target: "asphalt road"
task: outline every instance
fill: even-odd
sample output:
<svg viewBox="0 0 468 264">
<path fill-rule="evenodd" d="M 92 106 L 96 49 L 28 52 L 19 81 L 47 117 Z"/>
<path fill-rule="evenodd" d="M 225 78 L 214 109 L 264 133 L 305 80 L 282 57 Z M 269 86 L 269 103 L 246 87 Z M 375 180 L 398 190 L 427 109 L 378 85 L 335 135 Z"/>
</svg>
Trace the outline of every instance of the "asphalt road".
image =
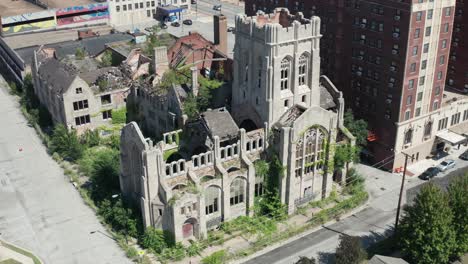
<svg viewBox="0 0 468 264">
<path fill-rule="evenodd" d="M 0 75 L 0 121 L 1 125 L 0 134 L 0 239 L 16 244 L 29 250 L 38 256 L 47 264 L 78 264 L 131 263 L 113 240 L 99 233 L 90 234 L 91 231 L 99 230 L 105 233 L 104 229 L 91 209 L 84 204 L 78 192 L 69 182 L 61 169 L 49 156 L 33 128 L 29 127 L 14 98 L 8 94 L 4 80 Z"/>
<path fill-rule="evenodd" d="M 396 210 L 401 181 L 401 176 L 377 170 L 373 168 L 361 165 L 357 165 L 358 169 L 366 178 L 366 187 L 370 196 L 369 200 L 365 208 L 361 211 L 351 216 L 333 224 L 325 226 L 310 234 L 285 244 L 277 248 L 266 251 L 259 255 L 245 262 L 247 264 L 291 264 L 297 262 L 300 256 L 315 257 L 319 263 L 333 263 L 333 255 L 339 241 L 339 235 L 344 234 L 361 237 L 362 242 L 365 247 L 382 239 L 392 233 L 396 214 Z M 455 169 L 443 173 L 434 180 L 438 183 L 446 184 L 453 175 L 468 171 L 468 162 L 457 160 L 457 165 Z M 407 194 L 404 195 L 404 202 L 408 196 L 411 200 L 424 182 L 416 177 L 407 178 L 406 185 Z"/>
</svg>

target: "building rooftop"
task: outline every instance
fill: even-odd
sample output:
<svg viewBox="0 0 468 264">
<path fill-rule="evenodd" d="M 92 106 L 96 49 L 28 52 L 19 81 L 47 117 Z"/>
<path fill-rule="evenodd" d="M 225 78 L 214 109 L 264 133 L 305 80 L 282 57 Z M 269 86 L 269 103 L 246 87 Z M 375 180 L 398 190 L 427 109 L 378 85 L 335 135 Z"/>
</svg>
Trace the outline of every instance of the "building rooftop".
<svg viewBox="0 0 468 264">
<path fill-rule="evenodd" d="M 238 127 L 233 119 L 227 109 L 223 107 L 218 109 L 208 110 L 202 113 L 200 117 L 202 121 L 209 131 L 212 137 L 217 136 L 219 137 L 221 141 L 229 140 L 238 136 L 239 127 Z"/>
<path fill-rule="evenodd" d="M 31 13 L 35 12 L 44 11 L 44 9 L 32 3 L 25 0 L 3 0 L 1 1 L 0 2 L 0 16 L 2 17 L 6 17 L 19 15 L 27 13 Z M 55 1 L 59 1 L 61 0 L 57 0 Z"/>
<path fill-rule="evenodd" d="M 96 1 L 92 0 L 46 0 L 48 1 L 44 1 L 49 8 L 62 8 L 78 6 L 92 4 L 97 3 Z"/>
<path fill-rule="evenodd" d="M 123 33 L 118 33 L 116 34 L 103 35 L 80 40 L 76 41 L 69 41 L 58 43 L 46 45 L 43 47 L 49 48 L 53 48 L 56 50 L 56 54 L 58 58 L 63 58 L 69 55 L 74 55 L 77 48 L 81 48 L 85 50 L 90 56 L 95 56 L 105 49 L 106 45 L 107 44 L 120 41 L 129 41 L 133 38 L 131 35 Z M 25 48 L 17 49 L 15 50 L 25 62 L 27 65 L 31 65 L 33 56 L 34 50 L 38 50 L 39 46 L 33 46 Z"/>
<path fill-rule="evenodd" d="M 251 17 L 247 17 L 245 21 L 250 21 L 255 20 L 257 27 L 261 27 L 267 24 L 279 24 L 284 27 L 290 27 L 295 20 L 301 24 L 309 24 L 312 22 L 308 19 L 304 18 L 303 14 L 299 13 L 295 15 L 290 14 L 290 11 L 286 8 L 276 8 L 272 14 L 266 14 L 260 10 L 257 14 L 257 16 Z"/>
<path fill-rule="evenodd" d="M 446 106 L 450 104 L 459 100 L 466 99 L 468 99 L 468 95 L 463 94 L 455 92 L 445 90 L 443 96 L 442 102 L 442 107 Z"/>
</svg>

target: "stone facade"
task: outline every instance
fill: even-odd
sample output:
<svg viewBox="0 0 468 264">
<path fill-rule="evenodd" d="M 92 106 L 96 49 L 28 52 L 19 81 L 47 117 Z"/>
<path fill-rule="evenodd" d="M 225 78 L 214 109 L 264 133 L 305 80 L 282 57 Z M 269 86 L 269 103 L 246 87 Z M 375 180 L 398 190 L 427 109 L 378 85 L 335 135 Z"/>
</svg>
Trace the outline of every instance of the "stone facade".
<svg viewBox="0 0 468 264">
<path fill-rule="evenodd" d="M 418 161 L 445 151 L 451 147 L 458 147 L 458 144 L 462 144 L 467 142 L 468 134 L 468 96 L 460 95 L 451 92 L 445 91 L 442 106 L 435 111 L 428 113 L 410 121 L 397 123 L 397 136 L 395 139 L 395 163 L 399 165 L 400 171 L 403 166 L 406 154 L 410 155 L 413 159 L 409 159 L 408 164 L 410 164 Z M 455 133 L 454 141 L 447 141 L 445 138 L 447 134 Z M 465 136 L 465 140 L 457 141 L 457 139 L 461 139 Z"/>
<path fill-rule="evenodd" d="M 326 77 L 319 75 L 320 61 L 319 54 L 320 18 L 305 19 L 301 14 L 292 17 L 288 11 L 279 9 L 272 14 L 254 17 L 238 16 L 236 20 L 236 46 L 234 56 L 234 73 L 233 96 L 231 113 L 225 108 L 209 109 L 193 121 L 183 120 L 180 129 L 162 134 L 162 140 L 156 143 L 143 135 L 137 123 L 131 121 L 121 132 L 121 169 L 120 182 L 123 196 L 140 207 L 145 225 L 171 231 L 177 241 L 206 236 L 207 230 L 217 227 L 220 223 L 242 215 L 251 215 L 255 197 L 264 193 L 263 179 L 256 174 L 254 162 L 265 158 L 267 151 L 276 155 L 285 168 L 284 176 L 278 180 L 281 201 L 287 205 L 289 214 L 293 213 L 300 205 L 329 196 L 332 186 L 334 169 L 331 162 L 335 145 L 345 143 L 354 144 L 354 138 L 343 126 L 344 101 L 342 95 Z"/>
<path fill-rule="evenodd" d="M 78 135 L 87 130 L 92 129 L 111 124 L 112 118 L 112 111 L 125 107 L 129 84 L 125 82 L 126 78 L 118 67 L 110 67 L 97 69 L 93 69 L 92 64 L 88 64 L 90 71 L 81 71 L 74 66 L 64 61 L 58 60 L 53 49 L 40 49 L 34 52 L 34 56 L 32 68 L 32 74 L 35 93 L 38 97 L 41 104 L 47 108 L 52 117 L 53 123 L 60 123 L 69 128 L 76 128 Z M 109 79 L 105 82 L 110 85 L 103 89 L 99 88 L 97 84 L 99 78 Z"/>
</svg>

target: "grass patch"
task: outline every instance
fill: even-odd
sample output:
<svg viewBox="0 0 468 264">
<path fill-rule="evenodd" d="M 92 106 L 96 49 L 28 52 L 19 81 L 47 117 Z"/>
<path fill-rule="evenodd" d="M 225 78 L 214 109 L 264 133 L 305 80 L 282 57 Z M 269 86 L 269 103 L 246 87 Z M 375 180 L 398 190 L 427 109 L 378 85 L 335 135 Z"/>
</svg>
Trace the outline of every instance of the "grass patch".
<svg viewBox="0 0 468 264">
<path fill-rule="evenodd" d="M 28 257 L 32 259 L 34 263 L 35 264 L 42 264 L 42 263 L 36 256 L 29 252 L 23 249 L 19 248 L 15 246 L 2 241 L 3 242 L 0 242 L 2 245 L 3 246 L 18 253 Z"/>
</svg>

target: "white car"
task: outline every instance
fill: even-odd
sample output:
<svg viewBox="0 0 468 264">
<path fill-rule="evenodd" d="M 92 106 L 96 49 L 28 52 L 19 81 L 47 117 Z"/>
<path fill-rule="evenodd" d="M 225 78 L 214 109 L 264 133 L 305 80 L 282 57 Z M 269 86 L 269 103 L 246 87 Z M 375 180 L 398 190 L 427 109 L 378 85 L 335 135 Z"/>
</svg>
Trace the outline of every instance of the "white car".
<svg viewBox="0 0 468 264">
<path fill-rule="evenodd" d="M 446 160 L 442 162 L 441 163 L 438 167 L 440 170 L 440 171 L 444 171 L 449 169 L 454 168 L 455 164 L 455 161 L 450 159 L 449 159 L 447 160 Z"/>
</svg>

